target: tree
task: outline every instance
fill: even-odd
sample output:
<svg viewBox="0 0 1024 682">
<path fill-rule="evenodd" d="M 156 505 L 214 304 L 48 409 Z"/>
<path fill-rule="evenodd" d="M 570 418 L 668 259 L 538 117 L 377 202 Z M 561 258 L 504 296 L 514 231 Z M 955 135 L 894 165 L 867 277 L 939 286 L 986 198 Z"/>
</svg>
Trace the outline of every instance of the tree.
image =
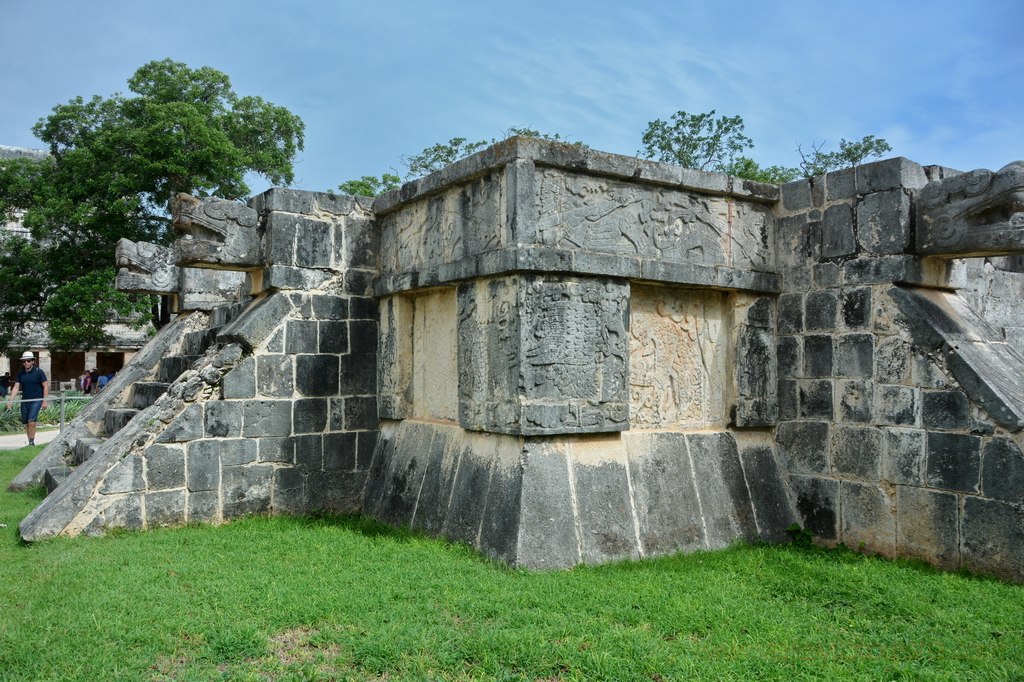
<svg viewBox="0 0 1024 682">
<path fill-rule="evenodd" d="M 374 197 L 382 193 L 399 187 L 401 182 L 399 176 L 388 173 L 383 173 L 379 178 L 375 176 L 363 176 L 357 180 L 351 180 L 341 183 L 337 188 L 342 192 L 349 195 Z"/>
<path fill-rule="evenodd" d="M 13 334 L 27 322 L 57 312 L 61 320 L 50 328 L 55 348 L 91 347 L 103 342 L 102 321 L 109 321 L 112 310 L 127 310 L 113 288 L 114 247 L 119 238 L 167 243 L 171 240 L 169 201 L 179 192 L 239 199 L 250 193 L 244 175 L 254 173 L 278 185 L 293 182 L 293 158 L 303 147 L 304 125 L 299 117 L 258 97 L 236 95 L 226 74 L 208 67 L 193 69 L 182 63 L 165 60 L 146 63 L 128 81 L 129 95 L 78 97 L 56 107 L 33 127 L 34 134 L 48 146 L 52 158 L 36 162 L 20 159 L 0 161 L 0 217 L 10 220 L 19 213 L 32 238 L 6 237 L 0 249 L 0 346 L 7 347 Z M 45 306 L 48 300 L 69 301 L 87 274 L 92 298 L 65 311 Z M 131 308 L 136 312 L 149 309 L 151 302 L 137 296 Z M 105 282 L 106 291 L 95 289 L 97 276 Z"/>
<path fill-rule="evenodd" d="M 721 116 L 715 119 L 715 109 L 705 113 L 693 114 L 680 110 L 671 116 L 671 123 L 658 119 L 650 123 L 642 136 L 643 150 L 637 153 L 647 158 L 677 164 L 685 167 L 718 172 L 726 172 L 737 156 L 753 146 L 753 141 L 743 133 L 744 123 L 740 116 Z"/>
<path fill-rule="evenodd" d="M 437 143 L 426 148 L 417 154 L 400 157 L 407 170 L 406 175 L 407 180 L 424 176 L 437 171 L 498 141 L 494 138 L 489 142 L 485 140 L 470 142 L 464 137 L 451 138 L 447 143 Z M 348 195 L 375 196 L 400 186 L 401 180 L 397 175 L 386 173 L 381 176 L 366 176 L 341 183 L 337 189 Z M 560 141 L 585 147 L 583 142 L 571 142 L 557 133 L 549 134 L 526 126 L 512 126 L 504 131 L 501 140 L 516 136 L 531 137 L 553 141 Z"/>
<path fill-rule="evenodd" d="M 801 157 L 800 167 L 804 177 L 812 177 L 836 170 L 859 165 L 865 160 L 871 158 L 879 158 L 893 149 L 884 138 L 878 138 L 873 135 L 868 135 L 857 141 L 839 140 L 839 151 L 823 152 L 824 143 L 817 145 L 812 144 L 812 151 L 806 155 L 799 144 L 797 150 Z"/>
<path fill-rule="evenodd" d="M 755 161 L 749 157 L 741 156 L 735 159 L 725 168 L 724 172 L 730 175 L 759 182 L 774 184 L 783 184 L 796 179 L 801 175 L 798 169 L 775 165 L 767 167 L 762 167 Z"/>
</svg>

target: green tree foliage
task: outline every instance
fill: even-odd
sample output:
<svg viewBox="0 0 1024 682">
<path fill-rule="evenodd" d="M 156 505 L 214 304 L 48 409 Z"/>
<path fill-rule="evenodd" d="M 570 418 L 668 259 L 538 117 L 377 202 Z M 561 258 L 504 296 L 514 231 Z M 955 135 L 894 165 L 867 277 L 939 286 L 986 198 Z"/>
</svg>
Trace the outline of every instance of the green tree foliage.
<svg viewBox="0 0 1024 682">
<path fill-rule="evenodd" d="M 801 157 L 800 167 L 803 177 L 812 177 L 840 169 L 858 165 L 868 159 L 879 158 L 893 149 L 884 138 L 878 138 L 873 135 L 868 135 L 857 141 L 839 140 L 839 151 L 823 152 L 824 143 L 817 145 L 812 145 L 811 153 L 804 153 L 799 145 L 797 150 Z"/>
<path fill-rule="evenodd" d="M 401 181 L 399 176 L 385 172 L 381 177 L 371 176 L 363 176 L 357 180 L 349 180 L 340 184 L 337 188 L 345 194 L 356 196 L 365 196 L 374 197 L 384 192 L 399 188 Z"/>
<path fill-rule="evenodd" d="M 647 158 L 677 164 L 685 167 L 726 173 L 735 158 L 753 146 L 753 141 L 743 133 L 744 123 L 740 116 L 722 116 L 715 118 L 716 110 L 693 115 L 685 111 L 677 111 L 668 122 L 658 119 L 650 123 L 642 136 L 643 150 L 637 153 Z"/>
<path fill-rule="evenodd" d="M 766 167 L 762 167 L 755 161 L 749 157 L 741 156 L 736 158 L 725 168 L 724 172 L 730 175 L 759 182 L 774 184 L 784 184 L 800 177 L 799 169 L 775 165 Z"/>
<path fill-rule="evenodd" d="M 144 64 L 128 81 L 129 95 L 78 97 L 56 107 L 33 127 L 34 134 L 48 146 L 52 157 L 42 162 L 23 159 L 0 161 L 0 216 L 9 219 L 20 214 L 33 239 L 6 237 L 0 247 L 0 346 L 8 346 L 12 335 L 29 320 L 50 316 L 55 347 L 92 347 L 103 340 L 100 328 L 116 312 L 128 311 L 113 290 L 114 247 L 119 238 L 167 243 L 171 240 L 169 202 L 179 192 L 236 199 L 250 193 L 244 176 L 251 172 L 279 185 L 293 182 L 293 156 L 303 148 L 304 123 L 286 109 L 254 96 L 238 96 L 232 89 L 228 76 L 207 66 L 196 69 L 165 59 Z M 90 300 L 62 310 L 48 300 L 71 302 L 71 294 L 82 293 L 80 279 L 89 274 Z M 136 297 L 133 311 L 148 310 L 151 302 Z M 101 275 L 108 290 L 102 294 L 93 288 Z"/>
</svg>

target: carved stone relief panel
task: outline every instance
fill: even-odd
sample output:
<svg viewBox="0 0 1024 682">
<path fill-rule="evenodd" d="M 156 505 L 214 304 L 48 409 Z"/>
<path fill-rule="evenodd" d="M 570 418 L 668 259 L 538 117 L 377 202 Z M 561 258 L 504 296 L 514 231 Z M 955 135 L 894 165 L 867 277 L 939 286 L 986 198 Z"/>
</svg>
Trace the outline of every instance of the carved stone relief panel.
<svg viewBox="0 0 1024 682">
<path fill-rule="evenodd" d="M 517 275 L 463 284 L 459 290 L 460 423 L 466 428 L 527 435 L 618 431 L 627 427 L 627 370 L 628 284 L 620 281 Z"/>
<path fill-rule="evenodd" d="M 402 419 L 411 416 L 412 398 L 412 371 L 413 307 L 411 297 L 402 295 L 394 295 L 381 300 L 379 305 L 380 317 L 378 344 L 378 411 L 381 419 Z"/>
<path fill-rule="evenodd" d="M 724 424 L 724 397 L 726 370 L 727 331 L 725 323 L 725 296 L 724 292 L 634 285 L 632 289 L 629 347 L 630 387 L 630 426 L 635 429 L 660 429 L 718 427 Z"/>
<path fill-rule="evenodd" d="M 544 168 L 537 171 L 537 199 L 539 214 L 536 241 L 547 245 L 669 261 L 765 270 L 774 268 L 771 233 L 773 223 L 770 208 L 752 203 L 741 203 L 725 198 L 584 175 L 570 175 L 559 169 Z"/>
<path fill-rule="evenodd" d="M 432 268 L 506 245 L 509 239 L 506 234 L 507 212 L 505 201 L 505 172 L 494 172 L 441 193 L 424 198 L 384 217 L 381 222 L 381 253 L 383 273 L 397 273 Z"/>
</svg>

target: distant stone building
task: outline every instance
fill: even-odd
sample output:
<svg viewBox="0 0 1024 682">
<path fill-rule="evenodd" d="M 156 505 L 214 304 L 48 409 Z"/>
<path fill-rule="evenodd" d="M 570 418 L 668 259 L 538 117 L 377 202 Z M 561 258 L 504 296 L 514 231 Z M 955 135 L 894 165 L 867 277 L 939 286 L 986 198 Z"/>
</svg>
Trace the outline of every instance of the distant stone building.
<svg viewBox="0 0 1024 682">
<path fill-rule="evenodd" d="M 120 370 L 124 365 L 146 342 L 150 335 L 148 329 L 136 330 L 125 324 L 111 324 L 106 327 L 113 340 L 109 346 L 85 351 L 51 351 L 47 324 L 41 321 L 32 325 L 16 338 L 13 346 L 33 351 L 39 359 L 39 365 L 47 375 L 54 390 L 59 390 L 62 384 L 75 381 L 85 370 L 95 368 L 103 372 Z M 50 155 L 44 150 L 0 145 L 0 159 L 24 158 L 42 160 Z M 29 232 L 17 217 L 14 221 L 0 223 L 0 232 L 3 236 L 14 235 L 30 239 Z M 18 371 L 17 352 L 10 355 L 0 355 L 0 374 L 9 371 L 13 374 Z"/>
</svg>

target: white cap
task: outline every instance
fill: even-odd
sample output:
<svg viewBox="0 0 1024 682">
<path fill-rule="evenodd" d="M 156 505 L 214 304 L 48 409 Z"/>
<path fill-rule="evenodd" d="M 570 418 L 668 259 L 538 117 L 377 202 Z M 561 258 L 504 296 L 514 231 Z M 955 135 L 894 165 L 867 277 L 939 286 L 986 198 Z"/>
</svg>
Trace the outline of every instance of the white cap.
<svg viewBox="0 0 1024 682">
<path fill-rule="evenodd" d="M 22 355 L 20 359 L 23 360 L 35 360 L 35 358 L 34 354 L 30 351 L 25 351 Z"/>
</svg>

